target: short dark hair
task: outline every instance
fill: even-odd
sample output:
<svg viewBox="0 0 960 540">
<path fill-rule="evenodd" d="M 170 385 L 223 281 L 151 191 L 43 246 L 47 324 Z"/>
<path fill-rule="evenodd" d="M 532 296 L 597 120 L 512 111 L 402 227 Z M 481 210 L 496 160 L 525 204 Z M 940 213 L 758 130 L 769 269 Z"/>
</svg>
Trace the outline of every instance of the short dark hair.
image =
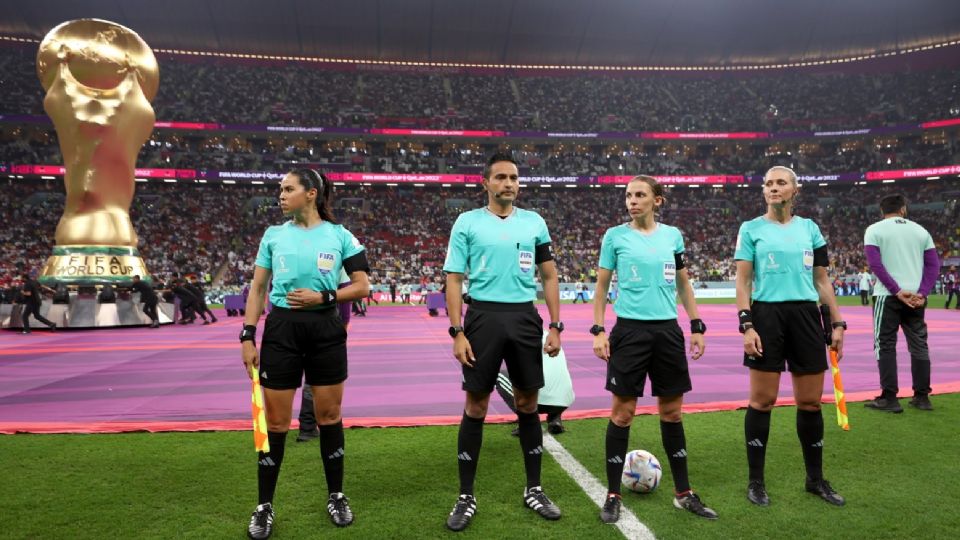
<svg viewBox="0 0 960 540">
<path fill-rule="evenodd" d="M 897 193 L 884 196 L 880 199 L 879 204 L 881 211 L 884 215 L 896 213 L 907 206 L 907 200 L 902 194 Z"/>
<path fill-rule="evenodd" d="M 137 279 L 137 280 L 141 279 L 141 276 L 139 275 L 133 275 L 132 277 L 133 279 Z"/>
<path fill-rule="evenodd" d="M 489 179 L 492 171 L 492 165 L 499 162 L 509 162 L 519 167 L 516 161 L 511 154 L 498 152 L 490 156 L 483 170 L 483 179 Z"/>
</svg>

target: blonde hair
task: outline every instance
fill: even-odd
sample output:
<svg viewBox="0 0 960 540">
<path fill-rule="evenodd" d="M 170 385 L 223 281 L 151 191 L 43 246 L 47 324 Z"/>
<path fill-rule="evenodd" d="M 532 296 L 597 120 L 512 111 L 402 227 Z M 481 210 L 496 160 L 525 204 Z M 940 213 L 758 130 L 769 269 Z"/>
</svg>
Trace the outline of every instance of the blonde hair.
<svg viewBox="0 0 960 540">
<path fill-rule="evenodd" d="M 787 173 L 794 187 L 799 188 L 798 177 L 794 170 L 788 167 L 779 165 L 770 168 L 764 175 L 764 182 L 767 178 L 772 172 L 781 171 Z"/>
</svg>

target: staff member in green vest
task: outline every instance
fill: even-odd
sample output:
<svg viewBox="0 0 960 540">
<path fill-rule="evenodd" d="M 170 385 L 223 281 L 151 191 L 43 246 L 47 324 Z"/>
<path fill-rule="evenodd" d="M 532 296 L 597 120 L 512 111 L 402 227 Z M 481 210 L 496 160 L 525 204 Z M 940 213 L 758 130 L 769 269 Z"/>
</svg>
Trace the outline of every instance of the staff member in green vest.
<svg viewBox="0 0 960 540">
<path fill-rule="evenodd" d="M 462 387 L 467 396 L 458 438 L 460 495 L 447 521 L 448 528 L 457 532 L 467 527 L 478 509 L 473 489 L 481 445 L 484 420 L 502 362 L 506 361 L 518 413 L 519 435 L 526 474 L 526 487 L 523 494 L 524 504 L 549 521 L 561 518 L 560 509 L 547 497 L 540 485 L 542 438 L 538 414 L 538 391 L 544 384 L 542 351 L 553 357 L 560 352 L 560 334 L 564 328 L 559 318 L 559 284 L 556 266 L 551 251 L 551 240 L 546 224 L 539 214 L 513 206 L 519 191 L 519 175 L 516 163 L 510 155 L 494 154 L 484 168 L 483 185 L 489 198 L 485 207 L 460 214 L 452 229 L 444 269 L 447 274 L 446 300 L 454 355 L 462 365 Z M 549 333 L 544 345 L 542 319 L 533 303 L 537 289 L 534 274 L 538 268 L 550 317 Z M 465 272 L 469 274 L 471 304 L 461 324 L 462 286 Z"/>
<path fill-rule="evenodd" d="M 284 453 L 286 435 L 290 425 L 294 395 L 303 378 L 311 388 L 319 432 L 321 454 L 329 495 L 326 509 L 334 524 L 342 527 L 352 524 L 353 514 L 343 493 L 344 432 L 341 416 L 341 404 L 347 372 L 346 330 L 337 310 L 337 302 L 347 302 L 367 296 L 369 267 L 364 248 L 350 231 L 335 222 L 331 208 L 331 185 L 324 176 L 311 169 L 297 169 L 286 175 L 280 184 L 280 207 L 292 219 L 282 225 L 269 227 L 261 240 L 253 280 L 247 302 L 244 328 L 240 335 L 243 362 L 246 369 L 258 368 L 263 389 L 270 452 L 258 454 L 259 503 L 250 519 L 247 535 L 256 539 L 269 538 L 274 520 L 273 497 Z M 255 343 L 256 324 L 263 310 L 268 281 L 273 284 L 269 299 L 274 306 L 266 320 L 259 360 Z M 337 291 L 341 268 L 349 275 L 351 284 Z"/>
<path fill-rule="evenodd" d="M 831 332 L 832 346 L 841 358 L 846 323 L 842 321 L 827 270 L 829 263 L 826 243 L 816 222 L 792 214 L 794 203 L 800 190 L 794 170 L 776 165 L 764 176 L 763 193 L 767 206 L 766 214 L 741 224 L 736 245 L 736 299 L 741 333 L 744 337 L 744 365 L 750 368 L 750 397 L 745 419 L 745 439 L 749 472 L 747 497 L 754 504 L 767 506 L 769 501 L 764 482 L 764 465 L 769 431 L 771 410 L 777 399 L 781 374 L 786 368 L 791 372 L 794 398 L 797 406 L 796 425 L 806 469 L 806 490 L 835 505 L 841 506 L 846 502 L 823 477 L 822 466 L 824 428 L 821 407 L 824 373 L 827 368 L 824 333 Z M 823 329 L 817 300 L 829 307 L 833 329 Z"/>
<path fill-rule="evenodd" d="M 593 350 L 596 355 L 607 362 L 606 388 L 613 396 L 610 419 L 606 432 L 606 460 L 608 495 L 600 514 L 602 522 L 615 524 L 619 519 L 621 507 L 620 485 L 631 425 L 636 409 L 637 397 L 643 395 L 646 377 L 650 378 L 652 395 L 657 396 L 662 442 L 668 456 L 675 485 L 674 506 L 708 519 L 717 519 L 717 513 L 704 505 L 698 495 L 692 491 L 688 477 L 686 441 L 682 421 L 683 394 L 692 389 L 685 352 L 684 335 L 677 322 L 677 294 L 691 320 L 691 353 L 694 360 L 700 359 L 705 349 L 704 335 L 707 328 L 700 317 L 683 258 L 685 249 L 682 235 L 678 228 L 655 221 L 656 213 L 665 200 L 662 186 L 653 177 L 641 175 L 633 178 L 626 187 L 625 200 L 630 222 L 607 229 L 601 244 L 597 286 L 594 298 Z M 618 275 L 621 295 L 614 307 L 618 319 L 608 339 L 604 327 L 607 292 L 614 270 Z"/>
</svg>

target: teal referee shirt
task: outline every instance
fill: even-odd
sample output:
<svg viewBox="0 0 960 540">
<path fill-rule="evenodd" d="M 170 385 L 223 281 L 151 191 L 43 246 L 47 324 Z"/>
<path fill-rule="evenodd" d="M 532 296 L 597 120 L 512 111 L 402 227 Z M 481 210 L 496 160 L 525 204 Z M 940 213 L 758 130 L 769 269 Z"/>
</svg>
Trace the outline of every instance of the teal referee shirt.
<svg viewBox="0 0 960 540">
<path fill-rule="evenodd" d="M 616 272 L 619 283 L 619 296 L 613 309 L 619 317 L 638 320 L 668 320 L 677 318 L 676 281 L 677 277 L 676 256 L 684 252 L 684 244 L 681 232 L 675 227 L 658 223 L 656 229 L 648 234 L 635 229 L 627 223 L 607 229 L 601 244 L 599 267 Z"/>
<path fill-rule="evenodd" d="M 263 235 L 255 262 L 256 265 L 272 271 L 272 288 L 269 299 L 273 305 L 289 309 L 286 297 L 289 292 L 301 288 L 317 291 L 337 289 L 340 282 L 343 261 L 362 252 L 364 248 L 351 232 L 341 225 L 325 221 L 309 229 L 295 225 L 292 220 L 281 225 L 269 227 Z"/>
<path fill-rule="evenodd" d="M 470 295 L 473 299 L 481 301 L 512 303 L 530 302 L 536 299 L 535 266 L 536 247 L 552 242 L 545 221 L 538 213 L 514 207 L 513 213 L 506 218 L 500 218 L 485 207 L 462 213 L 452 227 L 444 268 L 444 272 L 469 274 Z"/>
<path fill-rule="evenodd" d="M 753 264 L 754 276 L 752 298 L 757 301 L 768 302 L 803 301 L 817 301 L 819 296 L 813 282 L 814 250 L 826 245 L 818 225 L 810 219 L 794 216 L 784 225 L 761 216 L 742 224 L 739 231 L 734 259 L 748 261 Z"/>
</svg>

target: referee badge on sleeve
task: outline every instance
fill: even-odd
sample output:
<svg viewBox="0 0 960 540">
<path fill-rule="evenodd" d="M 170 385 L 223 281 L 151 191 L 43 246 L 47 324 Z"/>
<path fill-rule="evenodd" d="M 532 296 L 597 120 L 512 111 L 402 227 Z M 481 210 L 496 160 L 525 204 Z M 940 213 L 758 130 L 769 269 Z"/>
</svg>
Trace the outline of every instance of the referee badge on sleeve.
<svg viewBox="0 0 960 540">
<path fill-rule="evenodd" d="M 672 285 L 675 281 L 676 277 L 676 264 L 673 262 L 664 262 L 663 265 L 663 275 L 664 281 L 668 284 Z"/>
<path fill-rule="evenodd" d="M 814 252 L 811 250 L 803 250 L 803 264 L 804 270 L 810 270 L 813 268 L 814 260 Z"/>
</svg>

